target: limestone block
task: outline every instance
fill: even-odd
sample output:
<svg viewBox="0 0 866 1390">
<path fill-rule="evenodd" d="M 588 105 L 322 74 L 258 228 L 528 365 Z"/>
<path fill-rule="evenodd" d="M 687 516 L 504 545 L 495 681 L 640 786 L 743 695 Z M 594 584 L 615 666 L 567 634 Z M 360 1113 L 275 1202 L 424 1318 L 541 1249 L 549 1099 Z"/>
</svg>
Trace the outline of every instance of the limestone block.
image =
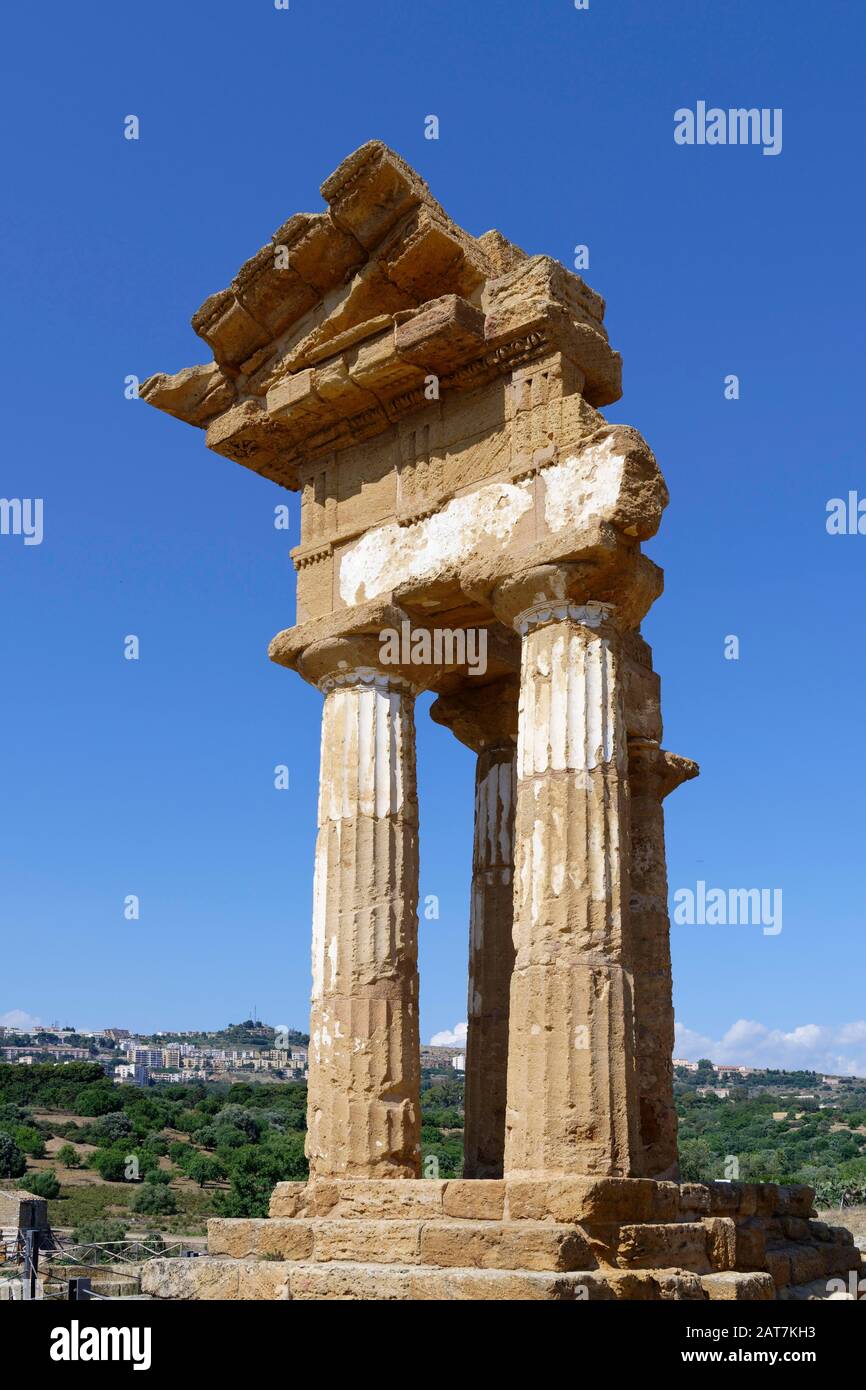
<svg viewBox="0 0 866 1390">
<path fill-rule="evenodd" d="M 226 290 L 209 297 L 193 317 L 192 325 L 197 334 L 203 338 L 212 349 L 217 362 L 231 368 L 236 368 L 257 349 L 266 346 L 269 341 L 269 331 L 255 320 L 231 290 Z"/>
<path fill-rule="evenodd" d="M 822 1244 L 817 1247 L 813 1247 L 817 1259 L 821 1261 L 824 1273 L 828 1275 L 839 1275 L 844 1274 L 851 1270 L 861 1272 L 863 1261 L 860 1251 L 852 1244 Z M 798 1279 L 797 1282 L 806 1282 Z"/>
<path fill-rule="evenodd" d="M 348 1262 L 333 1264 L 307 1264 L 291 1267 L 289 1275 L 290 1295 L 293 1300 L 306 1301 L 404 1301 L 415 1297 L 410 1281 L 410 1268 L 403 1266 Z"/>
<path fill-rule="evenodd" d="M 362 264 L 365 258 L 365 251 L 355 237 L 337 226 L 328 214 L 296 214 L 273 233 L 271 254 L 274 248 L 286 247 L 290 270 L 306 288 L 312 288 L 316 295 L 323 295 L 344 282 L 348 275 Z M 260 314 L 256 314 L 260 321 L 264 321 Z"/>
<path fill-rule="evenodd" d="M 772 1277 L 778 1290 L 791 1283 L 791 1268 L 790 1247 L 774 1246 L 767 1248 L 765 1258 L 765 1267 Z"/>
<path fill-rule="evenodd" d="M 694 1183 L 684 1183 L 680 1185 L 679 1210 L 683 1216 L 690 1216 L 710 1214 L 710 1192 L 706 1184 Z"/>
<path fill-rule="evenodd" d="M 774 1215 L 808 1218 L 814 1214 L 814 1189 L 806 1185 L 781 1185 L 776 1188 L 776 1197 L 774 1205 Z"/>
<path fill-rule="evenodd" d="M 312 1222 L 315 1260 L 327 1262 L 345 1260 L 389 1264 L 398 1263 L 409 1264 L 421 1262 L 419 1253 L 422 1223 L 418 1221 L 391 1220 L 383 1221 L 344 1218 L 339 1220 L 317 1219 Z"/>
<path fill-rule="evenodd" d="M 552 1273 L 486 1269 L 437 1269 L 425 1268 L 413 1271 L 410 1275 L 411 1296 L 419 1301 L 438 1300 L 485 1301 L 498 1300 L 521 1301 L 575 1301 L 575 1284 L 588 1276 L 557 1275 Z"/>
<path fill-rule="evenodd" d="M 765 1273 L 747 1273 L 727 1270 L 701 1276 L 701 1284 L 709 1299 L 713 1301 L 765 1301 L 775 1299 L 776 1293 L 774 1282 L 770 1275 Z"/>
<path fill-rule="evenodd" d="M 141 1286 L 142 1292 L 158 1299 L 203 1300 L 238 1300 L 285 1299 L 289 1297 L 288 1266 L 278 1263 L 262 1263 L 252 1260 L 217 1259 L 207 1257 L 196 1259 L 158 1259 L 147 1262 L 142 1266 Z"/>
<path fill-rule="evenodd" d="M 734 1267 L 743 1271 L 762 1270 L 766 1269 L 766 1233 L 763 1221 L 755 1217 L 737 1221 L 736 1228 L 736 1247 Z"/>
<path fill-rule="evenodd" d="M 395 348 L 400 357 L 429 373 L 434 373 L 441 376 L 455 369 L 484 343 L 484 316 L 464 299 L 455 295 L 445 295 L 424 304 L 419 311 L 398 324 L 395 331 Z"/>
<path fill-rule="evenodd" d="M 308 1185 L 304 1182 L 283 1181 L 276 1184 L 271 1194 L 269 1206 L 269 1215 L 273 1218 L 290 1218 L 304 1213 Z"/>
<path fill-rule="evenodd" d="M 809 1222 L 802 1217 L 786 1216 L 781 1218 L 781 1226 L 784 1236 L 790 1241 L 808 1241 L 811 1235 Z"/>
<path fill-rule="evenodd" d="M 702 1184 L 709 1196 L 709 1215 L 736 1215 L 746 1218 L 754 1214 L 756 1205 L 753 1193 L 748 1185 L 718 1181 Z"/>
<path fill-rule="evenodd" d="M 588 1268 L 594 1263 L 585 1238 L 579 1228 L 540 1222 L 490 1223 L 443 1221 L 424 1223 L 421 1231 L 420 1262 L 426 1265 L 562 1271 Z"/>
<path fill-rule="evenodd" d="M 288 236 L 277 245 L 271 244 L 264 247 L 241 267 L 233 282 L 233 287 L 240 303 L 253 320 L 267 330 L 272 337 L 282 334 L 288 327 L 314 307 L 318 298 L 316 290 L 300 276 L 291 262 L 291 250 Z M 302 226 L 313 220 L 309 217 L 302 215 L 295 219 L 294 235 L 301 233 Z M 284 263 L 287 255 L 289 263 Z"/>
<path fill-rule="evenodd" d="M 732 1218 L 726 1217 L 704 1218 L 702 1223 L 707 1233 L 707 1255 L 714 1270 L 723 1271 L 737 1268 L 736 1250 L 736 1227 Z"/>
<path fill-rule="evenodd" d="M 784 1248 L 790 1260 L 791 1273 L 789 1282 L 793 1284 L 803 1284 L 811 1282 L 827 1272 L 824 1253 L 829 1247 L 820 1247 L 803 1244 L 791 1244 Z"/>
<path fill-rule="evenodd" d="M 445 1183 L 443 1199 L 443 1211 L 446 1216 L 477 1221 L 482 1220 L 498 1221 L 504 1218 L 505 1208 L 506 1184 L 500 1180 L 464 1180 L 452 1179 Z"/>
<path fill-rule="evenodd" d="M 397 220 L 423 200 L 432 203 L 426 184 L 405 162 L 378 141 L 370 141 L 346 158 L 321 186 L 321 195 L 330 206 L 331 215 L 335 223 L 349 232 L 368 250 L 374 246 Z"/>
<path fill-rule="evenodd" d="M 294 1217 L 258 1219 L 247 1218 L 237 1219 L 212 1218 L 208 1222 L 208 1250 L 211 1255 L 232 1257 L 240 1259 L 274 1257 L 287 1261 L 311 1259 L 314 1250 L 313 1228 L 309 1220 Z"/>
<path fill-rule="evenodd" d="M 139 394 L 146 402 L 167 413 L 200 427 L 230 407 L 235 398 L 235 386 L 214 361 L 204 365 L 193 366 L 172 375 L 161 373 L 151 376 L 142 384 Z"/>
<path fill-rule="evenodd" d="M 676 1268 L 698 1273 L 709 1272 L 713 1265 L 708 1252 L 708 1231 L 702 1223 L 681 1222 L 660 1224 L 650 1223 L 620 1225 L 616 1249 L 617 1264 L 631 1268 Z"/>
<path fill-rule="evenodd" d="M 654 1217 L 658 1185 L 650 1180 L 582 1177 L 521 1180 L 508 1177 L 506 1181 L 506 1212 L 509 1220 L 550 1220 L 567 1223 L 576 1223 L 593 1228 L 597 1226 L 630 1221 L 637 1222 Z"/>
<path fill-rule="evenodd" d="M 321 1217 L 382 1220 L 406 1220 L 432 1218 L 442 1215 L 444 1210 L 444 1194 L 451 1183 L 444 1179 L 391 1180 L 385 1179 L 366 1180 L 362 1179 L 317 1179 L 309 1185 L 307 1202 L 311 1213 Z"/>
</svg>

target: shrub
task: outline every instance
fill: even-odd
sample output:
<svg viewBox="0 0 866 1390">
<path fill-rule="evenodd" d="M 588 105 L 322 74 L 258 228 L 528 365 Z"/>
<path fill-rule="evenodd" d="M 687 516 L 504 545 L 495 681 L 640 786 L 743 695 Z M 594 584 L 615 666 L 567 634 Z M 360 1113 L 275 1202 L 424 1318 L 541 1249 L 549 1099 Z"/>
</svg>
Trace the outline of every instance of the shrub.
<svg viewBox="0 0 866 1390">
<path fill-rule="evenodd" d="M 29 1175 L 21 1180 L 19 1186 L 36 1196 L 51 1200 L 57 1198 L 60 1193 L 60 1185 L 53 1170 L 40 1170 Z"/>
<path fill-rule="evenodd" d="M 177 1205 L 175 1195 L 170 1189 L 160 1184 L 148 1182 L 141 1186 L 132 1200 L 131 1207 L 135 1212 L 153 1215 L 174 1215 L 177 1211 Z"/>
<path fill-rule="evenodd" d="M 57 1161 L 64 1167 L 68 1169 L 75 1169 L 81 1167 L 81 1158 L 76 1149 L 72 1144 L 66 1143 L 60 1147 L 56 1155 Z"/>
<path fill-rule="evenodd" d="M 77 1257 L 83 1264 L 97 1264 L 110 1262 L 112 1256 L 123 1250 L 126 1233 L 125 1223 L 119 1220 L 107 1219 L 95 1219 L 83 1223 L 73 1230 L 71 1238 L 73 1244 L 86 1247 L 76 1252 Z"/>
</svg>

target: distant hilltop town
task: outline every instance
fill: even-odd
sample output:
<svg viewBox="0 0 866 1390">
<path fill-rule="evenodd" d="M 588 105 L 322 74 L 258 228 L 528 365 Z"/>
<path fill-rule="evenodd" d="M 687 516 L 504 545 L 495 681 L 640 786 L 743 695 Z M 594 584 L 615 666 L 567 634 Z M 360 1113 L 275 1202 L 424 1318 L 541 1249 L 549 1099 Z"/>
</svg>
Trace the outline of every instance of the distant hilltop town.
<svg viewBox="0 0 866 1390">
<path fill-rule="evenodd" d="M 189 1030 L 141 1035 L 120 1026 L 89 1031 L 56 1025 L 31 1030 L 0 1025 L 0 1062 L 27 1065 L 84 1061 L 98 1062 L 117 1084 L 145 1085 L 222 1080 L 251 1080 L 251 1075 L 262 1074 L 270 1081 L 302 1081 L 308 1078 L 308 1035 L 248 1019 L 213 1032 Z M 444 1047 L 421 1047 L 421 1067 L 434 1068 L 449 1065 L 460 1073 L 466 1068 L 463 1050 Z"/>
<path fill-rule="evenodd" d="M 190 1030 L 142 1035 L 121 1027 L 87 1030 L 54 1026 L 28 1031 L 20 1028 L 0 1027 L 0 1061 L 25 1065 L 82 1061 L 96 1061 L 115 1082 L 142 1085 L 210 1080 L 250 1079 L 250 1074 L 265 1073 L 269 1080 L 306 1080 L 308 1064 L 307 1034 L 248 1020 L 213 1032 Z"/>
</svg>

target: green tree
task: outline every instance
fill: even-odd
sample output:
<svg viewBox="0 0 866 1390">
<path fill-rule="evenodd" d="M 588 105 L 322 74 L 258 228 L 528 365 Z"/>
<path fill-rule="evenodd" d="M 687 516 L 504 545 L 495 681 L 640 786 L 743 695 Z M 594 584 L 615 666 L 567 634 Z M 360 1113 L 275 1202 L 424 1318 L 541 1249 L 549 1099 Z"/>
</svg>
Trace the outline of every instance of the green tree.
<svg viewBox="0 0 866 1390">
<path fill-rule="evenodd" d="M 26 1161 L 21 1151 L 10 1135 L 4 1132 L 0 1132 L 0 1178 L 17 1178 L 25 1172 L 26 1166 Z"/>
<path fill-rule="evenodd" d="M 278 1181 L 303 1180 L 308 1176 L 308 1167 L 303 1150 L 303 1140 L 300 1135 L 292 1134 L 284 1136 L 276 1136 L 264 1144 L 255 1146 L 249 1145 L 233 1152 L 227 1162 L 231 1186 L 229 1193 L 217 1193 L 215 1199 L 218 1210 L 225 1216 L 267 1217 L 270 1194 Z"/>
<path fill-rule="evenodd" d="M 72 1144 L 66 1143 L 60 1147 L 56 1155 L 57 1161 L 64 1167 L 68 1169 L 78 1169 L 81 1165 L 81 1159 L 76 1148 Z"/>
<path fill-rule="evenodd" d="M 122 1182 L 126 1180 L 126 1170 L 128 1155 L 121 1149 L 110 1149 L 106 1148 L 98 1151 L 89 1158 L 89 1167 L 97 1171 L 102 1179 L 107 1182 Z"/>
<path fill-rule="evenodd" d="M 203 1189 L 207 1182 L 213 1183 L 226 1178 L 226 1169 L 223 1163 L 217 1158 L 210 1155 L 200 1154 L 195 1154 L 185 1166 L 185 1173 Z"/>
<path fill-rule="evenodd" d="M 134 1126 L 128 1115 L 121 1111 L 108 1113 L 101 1116 L 91 1128 L 99 1143 L 113 1144 L 120 1140 L 128 1138 L 133 1134 Z"/>
<path fill-rule="evenodd" d="M 43 1137 L 37 1129 L 31 1126 L 18 1125 L 13 1132 L 13 1137 L 16 1143 L 23 1153 L 35 1158 L 41 1158 L 45 1156 L 45 1145 Z"/>
<path fill-rule="evenodd" d="M 117 1093 L 119 1089 L 104 1081 L 93 1085 L 84 1086 L 79 1092 L 76 1098 L 75 1110 L 77 1114 L 84 1116 L 103 1116 L 123 1109 L 123 1098 Z"/>
<path fill-rule="evenodd" d="M 247 1142 L 254 1142 L 260 1137 L 260 1126 L 258 1120 L 248 1109 L 236 1104 L 229 1104 L 221 1109 L 215 1117 L 215 1124 L 218 1129 L 223 1126 L 230 1126 L 240 1131 L 246 1136 Z"/>
</svg>

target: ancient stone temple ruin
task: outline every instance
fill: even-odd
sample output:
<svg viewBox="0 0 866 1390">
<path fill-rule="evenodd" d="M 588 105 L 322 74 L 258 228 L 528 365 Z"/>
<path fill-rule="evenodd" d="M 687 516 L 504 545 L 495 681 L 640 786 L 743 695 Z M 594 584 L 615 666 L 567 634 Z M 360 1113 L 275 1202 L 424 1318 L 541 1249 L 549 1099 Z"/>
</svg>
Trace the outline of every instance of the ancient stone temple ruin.
<svg viewBox="0 0 866 1390">
<path fill-rule="evenodd" d="M 204 430 L 211 450 L 301 495 L 296 624 L 274 637 L 269 655 L 322 691 L 321 767 L 314 883 L 307 1183 L 279 1183 L 267 1219 L 211 1220 L 208 1259 L 159 1261 L 148 1267 L 146 1288 L 158 1297 L 430 1299 L 771 1298 L 860 1266 L 849 1236 L 812 1220 L 812 1191 L 767 1185 L 679 1183 L 672 1068 L 673 1021 L 662 801 L 698 767 L 663 747 L 658 679 L 639 624 L 662 589 L 662 573 L 641 549 L 659 527 L 668 492 L 653 454 L 636 430 L 607 424 L 598 409 L 620 397 L 620 358 L 607 341 L 603 299 L 549 256 L 529 256 L 494 230 L 474 238 L 455 225 L 404 161 L 377 141 L 349 156 L 321 188 L 327 211 L 293 216 L 192 319 L 214 360 L 144 384 L 146 402 Z M 415 781 L 415 701 L 425 690 L 435 694 L 431 715 L 477 755 L 470 922 L 464 1178 L 421 1177 L 417 939 L 419 809 Z"/>
</svg>

